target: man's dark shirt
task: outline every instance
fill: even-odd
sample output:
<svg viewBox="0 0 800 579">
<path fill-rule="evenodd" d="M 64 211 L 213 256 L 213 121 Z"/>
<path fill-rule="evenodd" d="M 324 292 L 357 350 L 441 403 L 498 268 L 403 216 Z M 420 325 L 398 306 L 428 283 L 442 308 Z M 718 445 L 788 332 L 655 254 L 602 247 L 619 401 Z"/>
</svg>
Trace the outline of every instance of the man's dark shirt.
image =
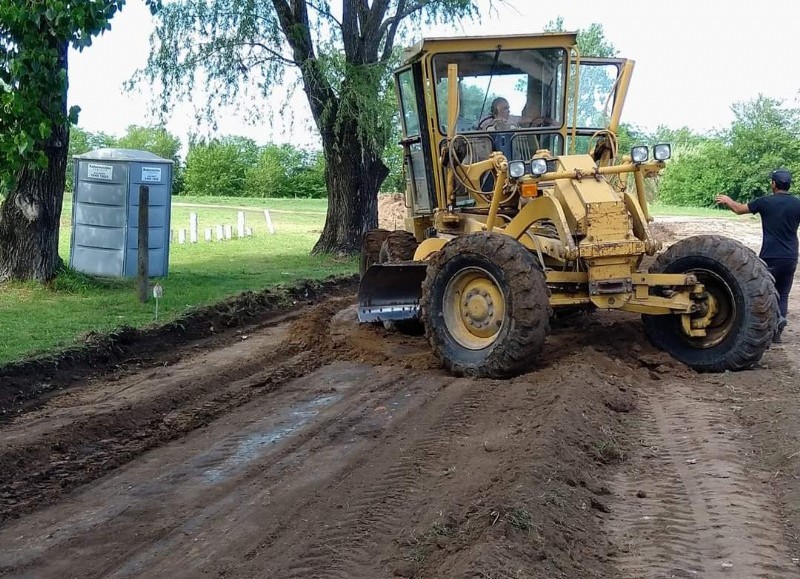
<svg viewBox="0 0 800 579">
<path fill-rule="evenodd" d="M 764 259 L 771 258 L 788 258 L 798 260 L 798 240 L 797 231 L 800 224 L 800 199 L 788 193 L 778 193 L 758 198 L 748 204 L 749 211 L 754 214 L 761 214 L 763 237 L 761 250 L 759 256 Z"/>
</svg>

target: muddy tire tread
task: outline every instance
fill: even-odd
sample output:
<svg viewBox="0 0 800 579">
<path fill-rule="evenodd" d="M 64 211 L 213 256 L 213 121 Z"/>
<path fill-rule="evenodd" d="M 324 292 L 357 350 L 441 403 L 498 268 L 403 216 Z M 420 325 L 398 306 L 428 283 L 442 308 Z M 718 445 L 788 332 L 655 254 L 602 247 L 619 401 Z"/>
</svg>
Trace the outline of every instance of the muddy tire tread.
<svg viewBox="0 0 800 579">
<path fill-rule="evenodd" d="M 671 265 L 681 260 L 700 256 L 715 261 L 727 269 L 738 280 L 746 305 L 744 314 L 738 334 L 732 344 L 724 351 L 720 351 L 718 357 L 688 364 L 696 370 L 706 372 L 718 372 L 748 369 L 756 365 L 770 345 L 777 321 L 777 297 L 773 279 L 763 261 L 751 250 L 736 240 L 717 235 L 698 235 L 677 242 L 657 258 L 650 271 L 654 273 L 663 273 Z M 649 340 L 656 346 L 669 352 L 670 348 L 665 334 L 661 316 L 648 316 L 643 316 L 645 332 Z"/>
<path fill-rule="evenodd" d="M 381 245 L 379 253 L 379 263 L 411 261 L 418 246 L 418 242 L 412 233 L 402 230 L 390 231 Z"/>
<path fill-rule="evenodd" d="M 541 351 L 548 333 L 550 316 L 549 295 L 544 276 L 537 261 L 532 254 L 517 241 L 507 236 L 488 233 L 477 233 L 462 236 L 448 243 L 431 261 L 422 290 L 422 318 L 425 322 L 425 334 L 436 355 L 447 369 L 457 375 L 498 378 L 516 375 L 528 370 Z M 441 338 L 443 324 L 437 325 L 432 318 L 441 314 L 441 308 L 433 304 L 436 287 L 438 274 L 449 261 L 458 256 L 490 260 L 503 271 L 506 282 L 506 299 L 514 313 L 505 336 L 499 339 L 480 363 L 465 362 L 452 355 L 450 345 Z"/>
<path fill-rule="evenodd" d="M 390 232 L 384 229 L 374 229 L 366 232 L 363 237 L 360 255 L 359 266 L 359 276 L 363 277 L 369 267 L 375 263 L 378 263 L 381 249 L 383 243 L 386 239 Z"/>
</svg>

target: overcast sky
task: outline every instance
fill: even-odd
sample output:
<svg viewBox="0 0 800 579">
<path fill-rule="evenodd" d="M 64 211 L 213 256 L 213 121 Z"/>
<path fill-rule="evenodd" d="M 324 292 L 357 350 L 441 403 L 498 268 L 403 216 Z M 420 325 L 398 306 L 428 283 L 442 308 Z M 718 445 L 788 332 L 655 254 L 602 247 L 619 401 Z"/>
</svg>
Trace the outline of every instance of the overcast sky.
<svg viewBox="0 0 800 579">
<path fill-rule="evenodd" d="M 650 131 L 662 124 L 676 129 L 685 125 L 698 132 L 727 127 L 732 120 L 731 104 L 756 98 L 759 93 L 784 100 L 788 106 L 799 106 L 800 76 L 798 69 L 800 46 L 795 31 L 800 14 L 800 3 L 796 0 L 763 0 L 756 2 L 701 0 L 672 0 L 661 2 L 618 0 L 564 0 L 557 2 L 513 0 L 480 22 L 422 30 L 402 43 L 408 46 L 423 36 L 471 35 L 540 32 L 547 23 L 563 16 L 566 30 L 585 29 L 598 22 L 620 56 L 637 61 L 622 120 Z M 79 126 L 87 130 L 122 135 L 129 124 L 148 125 L 155 121 L 148 112 L 154 105 L 151 95 L 123 93 L 122 84 L 146 62 L 153 21 L 142 0 L 128 0 L 126 8 L 112 20 L 112 29 L 82 53 L 70 53 L 70 103 L 81 106 Z M 301 91 L 294 104 L 296 122 L 290 131 L 277 124 L 252 127 L 230 111 L 220 113 L 218 135 L 233 134 L 249 136 L 262 144 L 268 141 L 289 142 L 308 147 L 317 140 L 304 121 L 310 114 Z M 189 107 L 180 107 L 167 123 L 167 128 L 186 142 L 186 134 L 199 130 Z"/>
</svg>

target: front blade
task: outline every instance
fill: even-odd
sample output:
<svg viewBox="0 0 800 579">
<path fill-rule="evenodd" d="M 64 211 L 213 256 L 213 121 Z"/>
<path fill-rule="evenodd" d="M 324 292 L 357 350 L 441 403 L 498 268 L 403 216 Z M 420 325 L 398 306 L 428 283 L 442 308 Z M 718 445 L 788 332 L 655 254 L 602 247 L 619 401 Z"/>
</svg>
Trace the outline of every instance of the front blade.
<svg viewBox="0 0 800 579">
<path fill-rule="evenodd" d="M 422 284 L 427 271 L 427 264 L 420 262 L 373 264 L 361 279 L 358 296 L 358 318 L 360 322 L 374 322 L 404 320 L 419 318 L 419 313 Z"/>
</svg>

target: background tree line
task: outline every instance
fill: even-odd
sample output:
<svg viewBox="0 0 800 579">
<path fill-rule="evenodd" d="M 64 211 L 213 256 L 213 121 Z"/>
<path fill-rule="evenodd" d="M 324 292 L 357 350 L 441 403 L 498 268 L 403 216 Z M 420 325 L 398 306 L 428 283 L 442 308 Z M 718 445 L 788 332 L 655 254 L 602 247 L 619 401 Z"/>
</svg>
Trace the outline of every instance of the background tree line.
<svg viewBox="0 0 800 579">
<path fill-rule="evenodd" d="M 769 192 L 769 172 L 779 167 L 787 168 L 800 179 L 800 109 L 789 107 L 779 100 L 760 95 L 753 100 L 735 104 L 732 108 L 734 119 L 729 127 L 706 133 L 697 132 L 687 127 L 674 129 L 663 126 L 652 132 L 644 131 L 632 125 L 622 124 L 618 135 L 620 154 L 626 154 L 633 145 L 653 145 L 659 143 L 671 143 L 672 157 L 663 173 L 647 183 L 649 200 L 668 205 L 714 207 L 714 194 L 725 192 L 737 201 L 746 203 Z"/>
<path fill-rule="evenodd" d="M 212 139 L 191 138 L 185 160 L 181 157 L 182 141 L 162 127 L 145 127 L 132 125 L 121 138 L 101 132 L 93 133 L 74 126 L 70 132 L 68 165 L 66 179 L 66 190 L 72 190 L 74 178 L 73 157 L 96 149 L 109 147 L 142 150 L 150 152 L 175 163 L 173 194 L 177 195 L 292 198 L 325 198 L 327 194 L 325 178 L 325 160 L 321 151 L 310 151 L 288 144 L 279 145 L 271 143 L 259 146 L 254 140 L 240 136 L 228 136 Z M 402 186 L 401 157 L 398 152 L 397 159 L 386 160 L 398 174 L 387 180 L 385 187 Z"/>
<path fill-rule="evenodd" d="M 621 125 L 618 137 L 620 154 L 625 154 L 634 145 L 651 145 L 664 142 L 673 144 L 673 156 L 665 171 L 654 180 L 648 181 L 648 199 L 665 204 L 704 207 L 713 206 L 713 195 L 724 191 L 740 202 L 746 202 L 769 192 L 768 173 L 776 167 L 785 167 L 800 177 L 800 109 L 787 107 L 781 101 L 760 95 L 754 100 L 733 105 L 734 119 L 730 127 L 710 133 L 698 133 L 687 127 L 674 129 L 663 126 L 650 133 L 630 124 Z M 173 192 L 177 195 L 294 198 L 325 198 L 327 194 L 325 175 L 325 158 L 321 151 L 310 151 L 287 144 L 258 145 L 251 139 L 240 136 L 228 136 L 211 140 L 191 139 L 185 161 L 181 157 L 181 140 L 161 127 L 130 126 L 122 137 L 89 132 L 74 126 L 70 131 L 67 190 L 72 188 L 72 156 L 103 147 L 114 147 L 145 150 L 175 162 L 176 171 Z M 384 162 L 390 172 L 380 189 L 384 192 L 403 192 L 405 185 L 402 169 L 402 149 L 394 144 L 384 151 Z"/>
<path fill-rule="evenodd" d="M 660 180 L 657 199 L 662 203 L 696 206 L 712 206 L 714 193 L 725 192 L 738 202 L 748 202 L 759 196 L 769 192 L 769 172 L 778 167 L 788 168 L 796 178 L 800 178 L 800 109 L 785 106 L 782 101 L 761 95 L 755 99 L 732 106 L 734 120 L 729 127 L 710 134 L 697 134 L 686 128 L 676 131 L 661 129 L 658 137 L 673 144 L 673 157 Z"/>
</svg>

